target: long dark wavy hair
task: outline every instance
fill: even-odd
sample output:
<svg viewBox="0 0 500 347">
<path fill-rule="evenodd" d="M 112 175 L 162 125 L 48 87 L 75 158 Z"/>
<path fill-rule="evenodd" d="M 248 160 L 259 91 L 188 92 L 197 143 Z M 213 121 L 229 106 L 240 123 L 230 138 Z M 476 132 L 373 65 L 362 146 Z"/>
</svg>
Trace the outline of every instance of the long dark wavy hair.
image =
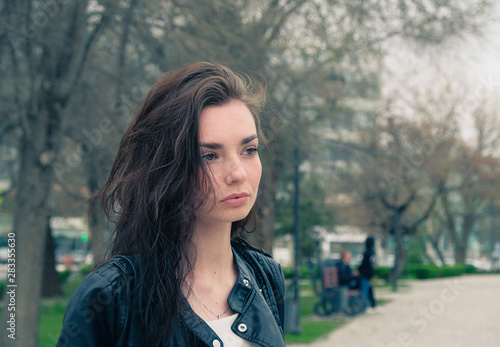
<svg viewBox="0 0 500 347">
<path fill-rule="evenodd" d="M 203 201 L 208 201 L 213 188 L 201 158 L 198 133 L 200 112 L 207 106 L 224 104 L 235 99 L 244 102 L 253 114 L 260 137 L 261 134 L 258 114 L 264 103 L 265 91 L 263 80 L 253 80 L 245 75 L 237 74 L 225 67 L 218 64 L 199 62 L 163 75 L 152 88 L 123 136 L 110 175 L 103 187 L 95 196 L 94 202 L 99 200 L 107 217 L 116 224 L 108 256 L 123 255 L 133 255 L 138 259 L 139 275 L 135 282 L 148 346 L 167 345 L 170 337 L 172 320 L 179 313 L 182 294 L 182 283 L 193 267 L 189 260 L 193 250 L 191 242 L 196 215 Z M 233 223 L 231 231 L 233 237 L 255 221 L 257 215 L 255 205 L 246 218 Z"/>
</svg>

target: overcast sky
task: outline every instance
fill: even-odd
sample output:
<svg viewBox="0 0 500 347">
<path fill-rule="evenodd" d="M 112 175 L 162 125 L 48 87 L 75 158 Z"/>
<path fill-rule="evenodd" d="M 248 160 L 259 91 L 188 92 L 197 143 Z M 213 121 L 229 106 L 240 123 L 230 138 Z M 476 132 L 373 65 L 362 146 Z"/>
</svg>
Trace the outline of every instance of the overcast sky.
<svg viewBox="0 0 500 347">
<path fill-rule="evenodd" d="M 383 93 L 386 97 L 407 91 L 411 93 L 416 89 L 436 91 L 437 97 L 444 84 L 450 81 L 458 87 L 454 90 L 461 94 L 458 101 L 470 104 L 485 101 L 490 104 L 497 103 L 496 112 L 500 121 L 500 19 L 485 26 L 483 37 L 469 37 L 449 40 L 445 44 L 434 47 L 424 46 L 416 48 L 415 45 L 398 42 L 389 46 L 389 53 L 385 63 L 386 74 L 383 81 Z M 462 122 L 466 138 L 472 134 L 468 130 L 473 126 L 465 120 Z M 497 18 L 500 18 L 500 6 L 497 6 Z"/>
</svg>

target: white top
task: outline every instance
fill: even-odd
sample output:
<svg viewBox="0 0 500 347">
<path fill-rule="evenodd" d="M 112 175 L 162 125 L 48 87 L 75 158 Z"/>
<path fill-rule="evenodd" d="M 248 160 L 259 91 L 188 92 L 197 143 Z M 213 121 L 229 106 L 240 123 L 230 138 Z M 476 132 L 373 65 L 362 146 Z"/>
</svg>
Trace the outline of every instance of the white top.
<svg viewBox="0 0 500 347">
<path fill-rule="evenodd" d="M 231 329 L 231 327 L 238 315 L 238 313 L 234 313 L 236 314 L 217 320 L 209 321 L 206 322 L 219 337 L 220 341 L 215 339 L 212 344 L 213 347 L 218 347 L 222 346 L 221 341 L 223 342 L 224 346 L 235 347 L 257 347 L 260 345 L 248 341 L 235 334 Z M 247 325 L 241 322 L 238 326 L 238 330 L 243 333 L 247 330 Z"/>
</svg>

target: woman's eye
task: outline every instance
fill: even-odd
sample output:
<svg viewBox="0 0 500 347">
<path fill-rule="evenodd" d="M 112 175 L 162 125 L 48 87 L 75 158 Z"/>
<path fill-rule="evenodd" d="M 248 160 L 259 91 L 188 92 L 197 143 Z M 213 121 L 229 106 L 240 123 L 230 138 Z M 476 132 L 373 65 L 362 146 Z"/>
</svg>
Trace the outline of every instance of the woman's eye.
<svg viewBox="0 0 500 347">
<path fill-rule="evenodd" d="M 255 154 L 260 150 L 256 147 L 253 147 L 246 149 L 244 152 L 245 155 L 253 155 Z"/>
<path fill-rule="evenodd" d="M 213 153 L 204 153 L 206 154 L 202 154 L 202 160 L 207 161 L 211 161 L 216 159 L 217 158 L 215 154 Z"/>
</svg>

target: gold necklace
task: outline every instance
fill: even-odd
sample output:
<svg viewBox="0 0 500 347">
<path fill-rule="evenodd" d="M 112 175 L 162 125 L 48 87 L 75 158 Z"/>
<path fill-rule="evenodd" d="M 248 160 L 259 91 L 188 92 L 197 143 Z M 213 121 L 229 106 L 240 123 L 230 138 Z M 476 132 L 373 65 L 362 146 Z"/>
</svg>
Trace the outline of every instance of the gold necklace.
<svg viewBox="0 0 500 347">
<path fill-rule="evenodd" d="M 222 316 L 229 311 L 231 307 L 229 306 L 223 313 L 219 314 L 217 314 L 208 307 L 201 299 L 194 290 L 194 289 L 189 281 L 186 281 L 189 288 L 193 293 L 199 303 L 205 311 L 207 314 L 207 316 L 210 316 L 210 314 L 217 318 L 218 320 L 221 319 Z"/>
</svg>

